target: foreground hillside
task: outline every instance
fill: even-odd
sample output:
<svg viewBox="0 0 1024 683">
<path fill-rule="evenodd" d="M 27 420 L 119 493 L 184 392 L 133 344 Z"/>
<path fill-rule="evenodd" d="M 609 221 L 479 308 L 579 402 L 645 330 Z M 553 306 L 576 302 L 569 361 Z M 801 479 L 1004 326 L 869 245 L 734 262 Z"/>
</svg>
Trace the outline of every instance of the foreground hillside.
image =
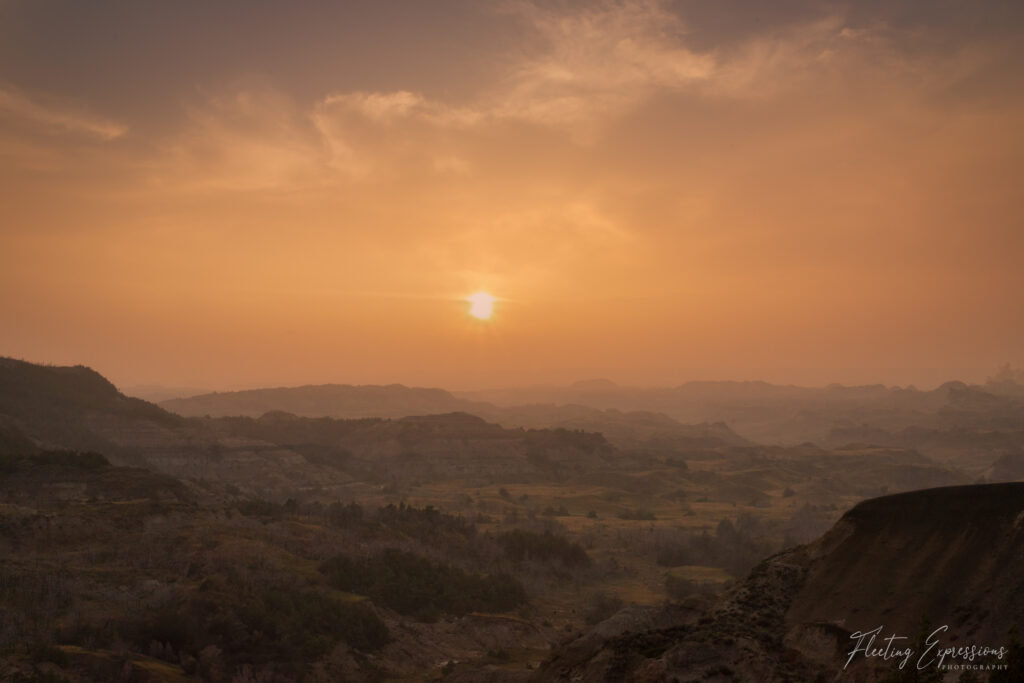
<svg viewBox="0 0 1024 683">
<path fill-rule="evenodd" d="M 764 560 L 705 614 L 681 611 L 666 607 L 631 623 L 612 623 L 566 646 L 546 663 L 536 680 L 696 681 L 709 680 L 803 681 L 812 679 L 871 680 L 899 675 L 898 662 L 850 654 L 858 640 L 853 635 L 882 627 L 877 644 L 893 633 L 905 638 L 902 647 L 915 649 L 913 661 L 926 664 L 933 659 L 926 655 L 930 633 L 942 648 L 976 644 L 1009 651 L 1003 656 L 978 657 L 978 663 L 1014 665 L 1012 673 L 997 673 L 993 680 L 1019 680 L 1024 674 L 1024 662 L 1012 629 L 1024 621 L 1024 483 L 930 489 L 873 499 L 853 507 L 823 538 Z M 937 680 L 935 666 L 922 666 L 921 677 L 905 680 Z M 966 663 L 951 653 L 949 663 Z M 643 628 L 644 621 L 657 624 L 656 628 Z"/>
</svg>

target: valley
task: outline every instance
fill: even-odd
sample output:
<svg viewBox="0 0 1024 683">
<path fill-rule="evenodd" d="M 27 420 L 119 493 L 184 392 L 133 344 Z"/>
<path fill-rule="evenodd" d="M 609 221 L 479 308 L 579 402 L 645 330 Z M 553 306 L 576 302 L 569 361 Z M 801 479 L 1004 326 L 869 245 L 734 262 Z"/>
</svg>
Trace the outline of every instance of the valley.
<svg viewBox="0 0 1024 683">
<path fill-rule="evenodd" d="M 829 586 L 829 576 L 901 573 L 934 561 L 916 553 L 913 534 L 956 556 L 963 573 L 928 587 L 897 625 L 906 629 L 956 582 L 982 582 L 967 566 L 978 548 L 959 551 L 940 535 L 957 536 L 965 524 L 995 533 L 990 545 L 1006 548 L 999 595 L 1018 596 L 1019 539 L 1000 536 L 1012 509 L 1024 510 L 1020 486 L 999 484 L 999 514 L 975 516 L 972 509 L 891 494 L 915 490 L 970 491 L 997 480 L 1013 450 L 1001 452 L 1021 401 L 1011 395 L 969 415 L 972 429 L 990 428 L 980 451 L 941 450 L 941 458 L 926 447 L 944 427 L 941 403 L 921 441 L 835 443 L 836 429 L 819 443 L 759 445 L 720 423 L 686 425 L 664 415 L 607 408 L 492 408 L 487 418 L 461 411 L 405 415 L 404 396 L 389 417 L 300 416 L 277 408 L 255 416 L 180 416 L 121 393 L 89 369 L 37 366 L 8 359 L 0 362 L 0 550 L 0 601 L 10 615 L 0 633 L 0 674 L 11 680 L 185 680 L 240 681 L 425 680 L 503 681 L 567 679 L 620 680 L 753 680 L 774 657 L 763 645 L 744 654 L 721 648 L 683 665 L 704 637 L 753 638 L 737 624 L 776 621 L 794 654 L 773 680 L 795 680 L 833 667 L 866 589 L 860 584 Z M 866 544 L 869 499 L 925 501 L 886 518 L 906 556 L 831 547 L 852 518 Z M 1012 602 L 958 617 L 988 639 L 1003 639 L 1020 606 Z M 605 671 L 638 638 L 667 643 L 645 664 L 631 658 Z M 831 624 L 832 651 L 822 647 L 816 624 Z M 790 565 L 800 567 L 798 588 L 785 588 Z M 869 600 L 885 606 L 895 587 Z M 965 429 L 959 412 L 948 430 Z M 776 612 L 763 611 L 780 590 Z"/>
</svg>

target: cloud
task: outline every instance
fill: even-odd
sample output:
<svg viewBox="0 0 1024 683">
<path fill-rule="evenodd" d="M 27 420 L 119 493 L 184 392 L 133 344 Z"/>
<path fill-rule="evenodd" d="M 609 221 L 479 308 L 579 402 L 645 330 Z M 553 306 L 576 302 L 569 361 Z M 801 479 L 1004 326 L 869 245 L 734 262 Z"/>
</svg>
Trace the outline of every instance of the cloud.
<svg viewBox="0 0 1024 683">
<path fill-rule="evenodd" d="M 409 122 L 459 131 L 510 123 L 522 123 L 563 131 L 576 143 L 593 144 L 609 124 L 663 94 L 681 94 L 701 98 L 764 99 L 832 81 L 842 87 L 849 84 L 848 76 L 876 78 L 888 83 L 898 76 L 921 80 L 921 69 L 913 57 L 897 49 L 905 37 L 882 23 L 853 27 L 841 11 L 787 23 L 719 47 L 693 48 L 685 20 L 658 0 L 622 0 L 570 8 L 526 1 L 507 5 L 505 10 L 525 24 L 530 46 L 505 57 L 491 84 L 457 106 L 407 90 L 370 92 L 336 92 L 320 100 L 311 116 L 346 168 L 359 168 L 352 143 L 368 122 L 386 127 Z M 952 72 L 961 55 L 954 55 L 943 73 Z"/>
<path fill-rule="evenodd" d="M 393 123 L 410 118 L 417 118 L 437 125 L 459 127 L 472 125 L 481 121 L 481 113 L 470 108 L 452 107 L 437 101 L 431 101 L 418 94 L 403 90 L 392 92 L 359 92 L 332 94 L 324 98 L 317 106 L 317 114 L 326 114 L 332 111 L 345 110 L 359 114 L 369 120 L 383 124 Z"/>
<path fill-rule="evenodd" d="M 148 165 L 151 183 L 159 188 L 190 191 L 257 191 L 288 188 L 298 185 L 319 182 L 326 156 L 318 138 L 304 127 L 303 118 L 291 98 L 270 89 L 244 89 L 187 108 L 187 126 L 177 138 L 162 146 L 159 155 Z"/>
<path fill-rule="evenodd" d="M 125 125 L 96 116 L 69 105 L 49 102 L 40 102 L 39 98 L 33 99 L 23 93 L 8 87 L 0 87 L 0 111 L 4 111 L 20 119 L 51 128 L 58 128 L 67 132 L 83 134 L 108 141 L 121 137 L 129 130 Z"/>
<path fill-rule="evenodd" d="M 458 102 L 408 89 L 334 91 L 304 104 L 280 90 L 239 90 L 189 108 L 186 126 L 177 139 L 162 146 L 162 158 L 152 165 L 157 182 L 187 188 L 255 190 L 398 179 L 419 182 L 493 172 L 496 164 L 509 163 L 494 152 L 506 146 L 497 139 L 552 140 L 551 133 L 569 146 L 596 148 L 620 119 L 669 97 L 678 114 L 700 126 L 709 126 L 708 112 L 724 105 L 772 102 L 760 124 L 789 128 L 788 135 L 802 135 L 796 126 L 827 127 L 836 116 L 845 125 L 865 107 L 886 106 L 892 111 L 928 108 L 927 91 L 940 90 L 985 68 L 985 50 L 926 51 L 928 40 L 915 30 L 898 30 L 881 21 L 853 24 L 843 10 L 796 17 L 718 45 L 703 43 L 699 50 L 684 17 L 657 0 L 621 0 L 571 6 L 524 2 L 504 6 L 525 33 L 517 49 L 492 60 L 494 73 L 488 84 L 464 93 Z M 774 145 L 772 137 L 760 136 L 763 144 Z"/>
<path fill-rule="evenodd" d="M 408 91 L 335 93 L 321 100 L 314 114 L 318 127 L 332 140 L 339 132 L 330 119 L 355 113 L 375 123 L 388 124 L 411 119 L 441 127 L 462 128 L 505 122 L 521 122 L 569 130 L 577 141 L 589 141 L 604 122 L 629 110 L 660 89 L 684 88 L 711 78 L 717 70 L 714 58 L 690 51 L 679 41 L 684 29 L 681 21 L 655 1 L 642 0 L 616 3 L 606 3 L 574 12 L 556 11 L 534 3 L 518 3 L 507 10 L 525 21 L 538 46 L 532 53 L 507 60 L 493 85 L 464 106 L 454 106 Z"/>
<path fill-rule="evenodd" d="M 486 113 L 478 110 L 451 106 L 408 91 L 379 92 L 332 93 L 317 102 L 308 116 L 329 154 L 329 166 L 351 177 L 364 177 L 390 164 L 399 164 L 409 169 L 410 164 L 444 173 L 469 171 L 469 163 L 454 150 L 445 148 L 432 132 L 441 129 L 459 130 L 473 127 L 484 122 Z"/>
<path fill-rule="evenodd" d="M 495 115 L 549 125 L 591 128 L 605 118 L 618 115 L 641 102 L 659 89 L 675 89 L 689 87 L 712 78 L 718 66 L 712 55 L 696 53 L 687 48 L 683 40 L 686 30 L 681 19 L 653 0 L 634 0 L 625 2 L 606 2 L 574 12 L 557 11 L 541 4 L 523 3 L 514 6 L 514 12 L 524 18 L 540 38 L 543 50 L 510 67 L 510 73 L 492 98 Z"/>
<path fill-rule="evenodd" d="M 883 23 L 852 27 L 841 12 L 790 22 L 718 47 L 690 48 L 690 30 L 683 18 L 657 0 L 627 0 L 570 7 L 524 2 L 504 6 L 527 32 L 522 48 L 497 60 L 492 82 L 455 103 L 408 89 L 338 91 L 325 94 L 304 109 L 281 92 L 240 91 L 189 110 L 189 129 L 173 147 L 171 156 L 193 165 L 185 177 L 211 176 L 211 185 L 255 189 L 306 182 L 349 182 L 389 176 L 467 176 L 483 169 L 473 154 L 483 136 L 523 125 L 557 133 L 575 145 L 594 146 L 614 122 L 663 95 L 681 95 L 698 100 L 762 100 L 836 88 L 840 93 L 887 87 L 890 94 L 912 93 L 906 81 L 923 82 L 920 64 L 898 50 L 899 35 Z"/>
</svg>

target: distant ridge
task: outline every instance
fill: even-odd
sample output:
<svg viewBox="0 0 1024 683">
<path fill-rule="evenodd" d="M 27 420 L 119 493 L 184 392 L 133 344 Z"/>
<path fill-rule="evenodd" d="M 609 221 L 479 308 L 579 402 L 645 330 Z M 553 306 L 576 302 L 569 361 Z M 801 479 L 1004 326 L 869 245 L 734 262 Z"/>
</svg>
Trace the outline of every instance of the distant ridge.
<svg viewBox="0 0 1024 683">
<path fill-rule="evenodd" d="M 596 379 L 582 380 L 577 381 L 570 385 L 570 388 L 574 390 L 591 392 L 600 391 L 615 391 L 620 388 L 618 384 L 610 380 L 601 378 Z"/>
<path fill-rule="evenodd" d="M 206 416 L 215 417 L 235 416 L 258 417 L 270 411 L 282 411 L 305 417 L 361 418 L 370 417 L 396 418 L 412 415 L 440 414 L 455 412 L 472 412 L 475 402 L 457 398 L 445 390 L 433 388 L 411 388 L 400 384 L 384 385 L 359 385 L 325 384 L 210 393 L 192 397 L 167 400 L 160 403 L 161 407 L 186 417 Z"/>
<path fill-rule="evenodd" d="M 759 443 L 794 445 L 806 442 L 838 444 L 836 438 L 876 443 L 850 431 L 869 428 L 887 443 L 899 438 L 892 436 L 908 427 L 936 430 L 958 429 L 979 432 L 1024 432 L 1024 387 L 1010 380 L 975 386 L 952 380 L 932 390 L 880 385 L 847 386 L 835 384 L 819 387 L 773 384 L 762 381 L 692 381 L 672 387 L 643 387 L 617 386 L 605 380 L 589 380 L 565 386 L 549 386 L 456 392 L 457 398 L 490 403 L 504 408 L 537 404 L 568 406 L 573 404 L 600 410 L 659 413 L 685 424 L 724 423 L 744 437 Z M 901 444 L 916 448 L 917 443 Z"/>
<path fill-rule="evenodd" d="M 559 428 L 601 433 L 621 447 L 630 448 L 659 444 L 663 447 L 713 447 L 723 445 L 747 445 L 751 444 L 722 423 L 683 424 L 665 415 L 648 411 L 603 410 L 578 404 L 537 404 L 501 407 L 485 402 L 458 397 L 445 390 L 436 388 L 413 388 L 398 384 L 386 385 L 351 385 L 328 384 L 210 393 L 192 397 L 163 401 L 159 406 L 184 417 L 259 417 L 271 412 L 282 412 L 306 418 L 328 417 L 338 419 L 385 418 L 391 419 L 459 413 L 478 417 L 508 428 Z M 598 392 L 617 391 L 615 385 L 603 380 L 596 380 L 589 386 Z"/>
</svg>

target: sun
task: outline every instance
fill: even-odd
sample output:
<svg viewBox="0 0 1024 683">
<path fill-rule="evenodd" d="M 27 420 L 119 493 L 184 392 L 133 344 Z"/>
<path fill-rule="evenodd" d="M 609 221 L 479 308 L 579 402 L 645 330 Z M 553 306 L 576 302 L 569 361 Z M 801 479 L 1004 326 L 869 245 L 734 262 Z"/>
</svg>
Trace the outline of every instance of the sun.
<svg viewBox="0 0 1024 683">
<path fill-rule="evenodd" d="M 466 297 L 466 301 L 470 303 L 469 314 L 474 317 L 481 320 L 486 320 L 490 318 L 493 312 L 493 305 L 496 299 L 493 295 L 483 291 L 478 291 Z"/>
</svg>

